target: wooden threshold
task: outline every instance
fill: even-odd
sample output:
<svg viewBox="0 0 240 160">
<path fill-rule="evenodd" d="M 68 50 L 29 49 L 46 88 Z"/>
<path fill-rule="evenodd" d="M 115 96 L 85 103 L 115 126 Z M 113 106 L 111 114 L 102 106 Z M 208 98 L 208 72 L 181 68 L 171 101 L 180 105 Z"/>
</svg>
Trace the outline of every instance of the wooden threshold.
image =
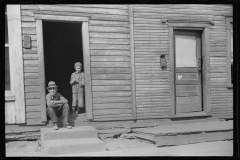
<svg viewBox="0 0 240 160">
<path fill-rule="evenodd" d="M 204 112 L 197 112 L 195 113 L 185 113 L 173 115 L 170 115 L 170 117 L 171 119 L 176 118 L 184 118 L 187 117 L 185 118 L 192 117 L 207 117 L 212 116 L 212 114 Z"/>
</svg>

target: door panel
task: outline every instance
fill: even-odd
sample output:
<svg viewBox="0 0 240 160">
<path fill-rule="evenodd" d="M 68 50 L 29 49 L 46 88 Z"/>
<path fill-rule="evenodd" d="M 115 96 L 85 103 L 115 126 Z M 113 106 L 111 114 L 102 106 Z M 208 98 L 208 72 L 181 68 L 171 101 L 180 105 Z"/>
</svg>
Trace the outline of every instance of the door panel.
<svg viewBox="0 0 240 160">
<path fill-rule="evenodd" d="M 177 97 L 176 100 L 177 104 L 183 104 L 194 103 L 198 103 L 198 96 L 191 96 L 187 97 Z"/>
<path fill-rule="evenodd" d="M 201 86 L 201 41 L 199 32 L 187 31 L 174 31 L 175 41 L 175 74 L 176 100 L 176 114 L 193 112 L 202 111 L 202 102 L 201 98 L 202 93 Z"/>
<path fill-rule="evenodd" d="M 188 96 L 186 97 L 190 96 L 194 96 L 198 95 L 198 92 L 178 92 L 180 91 L 176 92 L 176 96 L 179 97 L 185 97 Z"/>
<path fill-rule="evenodd" d="M 201 111 L 201 109 L 202 107 L 197 104 L 199 103 L 194 103 L 192 104 L 176 104 L 176 112 L 179 113 L 185 113 L 192 112 Z"/>
</svg>

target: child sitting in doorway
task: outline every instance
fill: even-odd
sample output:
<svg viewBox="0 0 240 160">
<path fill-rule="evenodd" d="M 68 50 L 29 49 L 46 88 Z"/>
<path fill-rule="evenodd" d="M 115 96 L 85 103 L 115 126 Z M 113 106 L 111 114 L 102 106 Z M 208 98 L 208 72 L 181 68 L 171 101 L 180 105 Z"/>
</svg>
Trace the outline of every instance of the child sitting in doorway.
<svg viewBox="0 0 240 160">
<path fill-rule="evenodd" d="M 73 93 L 72 97 L 72 101 L 73 117 L 76 113 L 76 116 L 78 116 L 79 108 L 83 108 L 84 107 L 83 100 L 83 87 L 85 82 L 84 79 L 84 74 L 82 71 L 81 73 L 82 65 L 80 62 L 76 62 L 74 66 L 75 70 L 76 70 L 75 72 L 71 74 L 71 78 L 70 83 L 72 86 L 72 93 Z"/>
</svg>

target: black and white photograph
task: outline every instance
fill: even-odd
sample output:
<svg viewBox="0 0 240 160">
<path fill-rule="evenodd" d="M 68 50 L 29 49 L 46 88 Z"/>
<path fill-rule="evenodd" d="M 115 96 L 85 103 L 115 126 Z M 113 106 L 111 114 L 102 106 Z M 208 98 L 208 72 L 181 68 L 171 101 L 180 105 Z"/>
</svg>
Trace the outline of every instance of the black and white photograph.
<svg viewBox="0 0 240 160">
<path fill-rule="evenodd" d="M 233 70 L 233 52 L 236 27 L 234 20 L 233 4 L 103 4 L 24 4 L 5 4 L 5 157 L 12 157 L 142 157 L 161 156 L 170 157 L 193 156 L 203 157 L 208 156 L 219 156 L 232 157 L 234 152 L 234 125 L 233 85 L 236 81 Z"/>
</svg>

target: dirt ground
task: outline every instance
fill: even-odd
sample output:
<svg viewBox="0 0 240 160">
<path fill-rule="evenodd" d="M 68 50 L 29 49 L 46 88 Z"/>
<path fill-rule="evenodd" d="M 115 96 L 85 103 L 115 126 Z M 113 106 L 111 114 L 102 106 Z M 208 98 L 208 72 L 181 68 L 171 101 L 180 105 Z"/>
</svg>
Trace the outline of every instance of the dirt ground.
<svg viewBox="0 0 240 160">
<path fill-rule="evenodd" d="M 38 142 L 36 141 L 11 141 L 13 142 L 8 142 L 5 144 L 6 148 L 6 157 L 17 156 L 44 156 L 45 154 L 42 150 L 38 149 Z M 107 151 L 115 151 L 127 149 L 131 149 L 142 148 L 147 147 L 156 148 L 156 146 L 150 142 L 142 141 L 135 139 L 114 138 L 106 138 L 108 139 L 104 139 L 107 149 Z"/>
<path fill-rule="evenodd" d="M 233 152 L 233 146 L 232 148 L 233 141 L 221 141 L 192 144 L 179 146 L 161 147 L 156 147 L 155 144 L 149 143 L 151 142 L 142 141 L 135 139 L 113 138 L 108 138 L 103 140 L 106 144 L 107 150 L 106 152 L 94 152 L 84 153 L 73 155 L 68 155 L 71 156 L 112 156 L 152 156 L 172 156 L 191 155 L 195 156 L 196 155 L 201 156 L 208 155 L 222 156 L 220 155 L 227 156 L 231 156 Z M 42 150 L 38 149 L 38 141 L 13 141 L 6 143 L 6 157 L 32 157 L 32 156 L 36 157 L 47 156 Z"/>
</svg>

